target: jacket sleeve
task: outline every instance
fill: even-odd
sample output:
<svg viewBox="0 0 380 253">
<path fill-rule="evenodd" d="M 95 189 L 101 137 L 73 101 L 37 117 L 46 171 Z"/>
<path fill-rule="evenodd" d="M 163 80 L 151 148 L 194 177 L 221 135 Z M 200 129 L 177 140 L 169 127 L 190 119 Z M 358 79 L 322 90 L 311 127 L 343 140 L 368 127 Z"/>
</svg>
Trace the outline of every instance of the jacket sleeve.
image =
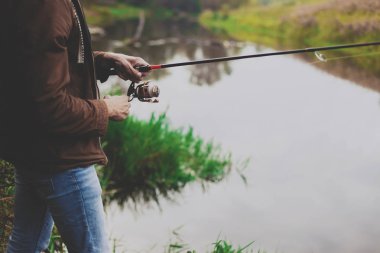
<svg viewBox="0 0 380 253">
<path fill-rule="evenodd" d="M 34 1 L 36 11 L 31 16 L 27 25 L 25 37 L 27 45 L 25 49 L 21 49 L 22 56 L 25 60 L 25 73 L 30 82 L 26 85 L 30 96 L 30 102 L 37 119 L 42 128 L 51 134 L 62 136 L 103 136 L 106 132 L 108 121 L 108 116 L 107 107 L 104 101 L 100 100 L 87 100 L 72 96 L 67 91 L 67 86 L 70 81 L 69 66 L 69 61 L 67 43 L 73 24 L 72 12 L 70 1 L 66 0 L 43 0 L 41 1 Z"/>
</svg>

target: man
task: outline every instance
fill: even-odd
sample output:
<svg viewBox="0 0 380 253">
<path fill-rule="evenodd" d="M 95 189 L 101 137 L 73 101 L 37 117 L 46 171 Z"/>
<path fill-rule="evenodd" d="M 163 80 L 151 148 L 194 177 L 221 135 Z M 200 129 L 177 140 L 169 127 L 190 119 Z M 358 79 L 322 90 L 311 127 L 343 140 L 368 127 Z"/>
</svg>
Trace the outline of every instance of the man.
<svg viewBox="0 0 380 253">
<path fill-rule="evenodd" d="M 47 248 L 52 228 L 54 222 L 70 252 L 109 252 L 104 225 L 104 213 L 101 198 L 101 189 L 93 164 L 105 164 L 107 160 L 101 148 L 99 139 L 106 134 L 108 120 L 123 120 L 128 116 L 130 106 L 127 96 L 118 96 L 100 99 L 95 79 L 107 80 L 109 69 L 114 68 L 121 78 L 140 82 L 144 75 L 135 70 L 135 66 L 148 64 L 140 58 L 118 54 L 99 52 L 92 52 L 88 29 L 78 0 L 4 0 L 1 7 L 1 31 L 2 66 L 0 76 L 0 158 L 10 161 L 16 165 L 15 221 L 7 252 L 12 253 L 18 252 L 27 253 L 40 252 Z"/>
</svg>

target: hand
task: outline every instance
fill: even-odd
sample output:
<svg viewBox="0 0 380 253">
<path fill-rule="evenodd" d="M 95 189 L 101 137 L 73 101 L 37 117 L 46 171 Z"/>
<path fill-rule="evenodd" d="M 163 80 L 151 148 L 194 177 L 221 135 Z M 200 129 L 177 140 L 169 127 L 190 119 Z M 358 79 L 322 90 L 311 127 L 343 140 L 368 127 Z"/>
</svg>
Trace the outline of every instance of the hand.
<svg viewBox="0 0 380 253">
<path fill-rule="evenodd" d="M 108 111 L 109 119 L 117 121 L 121 121 L 127 118 L 130 112 L 130 109 L 131 105 L 129 101 L 129 97 L 125 95 L 121 95 L 123 96 L 105 96 L 104 98 L 104 102 L 106 103 Z"/>
<path fill-rule="evenodd" d="M 104 54 L 104 58 L 114 66 L 115 66 L 115 70 L 116 70 L 119 77 L 125 80 L 130 80 L 134 82 L 138 82 L 142 80 L 148 73 L 144 72 L 144 73 L 140 72 L 133 67 L 149 65 L 146 61 L 139 57 L 130 56 L 122 54 L 116 53 L 108 53 L 108 52 Z"/>
</svg>

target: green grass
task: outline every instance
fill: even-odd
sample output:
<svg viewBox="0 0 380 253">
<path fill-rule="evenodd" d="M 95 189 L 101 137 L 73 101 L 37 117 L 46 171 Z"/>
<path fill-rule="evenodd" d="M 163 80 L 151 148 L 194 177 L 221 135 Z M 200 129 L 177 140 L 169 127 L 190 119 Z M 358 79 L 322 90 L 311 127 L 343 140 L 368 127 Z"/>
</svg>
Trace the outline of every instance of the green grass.
<svg viewBox="0 0 380 253">
<path fill-rule="evenodd" d="M 89 25 L 96 26 L 105 26 L 119 20 L 133 19 L 137 19 L 139 17 L 139 13 L 144 10 L 143 9 L 125 4 L 105 5 L 98 5 L 93 4 L 89 5 L 86 5 L 85 9 L 86 19 Z"/>
<path fill-rule="evenodd" d="M 250 249 L 248 248 L 254 243 L 252 242 L 247 245 L 243 247 L 241 247 L 235 248 L 232 244 L 227 241 L 223 240 L 219 240 L 214 244 L 214 248 L 212 252 L 213 253 L 241 253 L 246 252 Z"/>
<path fill-rule="evenodd" d="M 211 251 L 207 251 L 207 252 L 214 253 L 244 253 L 253 252 L 252 246 L 253 242 L 252 242 L 247 245 L 243 247 L 238 246 L 238 247 L 235 246 L 229 242 L 225 240 L 217 240 L 217 242 L 213 243 L 213 248 Z M 188 245 L 181 242 L 179 243 L 171 243 L 165 251 L 165 253 L 198 253 L 198 251 L 188 249 L 189 247 Z M 258 252 L 261 253 L 260 249 Z"/>
<path fill-rule="evenodd" d="M 115 200 L 121 204 L 125 203 L 129 200 L 136 202 L 159 201 L 159 196 L 170 198 L 172 194 L 180 192 L 188 183 L 196 181 L 203 183 L 210 182 L 217 182 L 223 179 L 227 174 L 231 165 L 231 159 L 230 154 L 222 154 L 219 147 L 210 142 L 206 143 L 200 138 L 194 135 L 192 128 L 187 130 L 179 129 L 172 129 L 165 114 L 158 116 L 153 115 L 149 121 L 143 121 L 131 116 L 125 122 L 111 122 L 104 144 L 104 149 L 109 158 L 109 163 L 106 168 L 102 169 L 103 175 L 103 184 L 106 192 L 105 196 L 109 200 Z"/>
<path fill-rule="evenodd" d="M 143 12 L 148 18 L 161 19 L 167 19 L 173 17 L 174 14 L 172 10 L 167 9 L 158 7 L 152 8 L 143 8 L 130 5 L 122 3 L 116 3 L 118 4 L 107 5 L 93 4 L 89 4 L 85 6 L 85 10 L 86 18 L 87 23 L 92 26 L 97 26 L 104 27 L 113 23 L 117 21 L 124 20 L 131 20 L 138 19 L 141 12 Z"/>
</svg>

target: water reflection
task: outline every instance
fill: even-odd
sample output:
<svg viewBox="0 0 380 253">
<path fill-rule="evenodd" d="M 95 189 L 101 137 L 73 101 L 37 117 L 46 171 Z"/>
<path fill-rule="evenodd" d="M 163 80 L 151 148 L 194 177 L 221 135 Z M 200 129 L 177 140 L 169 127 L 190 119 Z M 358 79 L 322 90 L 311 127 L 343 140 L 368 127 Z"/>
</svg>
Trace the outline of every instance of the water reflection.
<svg viewBox="0 0 380 253">
<path fill-rule="evenodd" d="M 111 26 L 106 28 L 107 36 L 100 38 L 95 38 L 94 43 L 95 48 L 101 50 L 121 52 L 142 57 L 152 64 L 158 64 L 176 62 L 177 56 L 184 56 L 189 60 L 203 59 L 228 56 L 241 54 L 241 50 L 246 44 L 230 40 L 228 37 L 223 39 L 211 33 L 194 22 L 186 20 L 177 20 L 174 22 L 167 20 L 147 20 L 140 41 L 131 45 L 128 44 L 128 39 L 133 37 L 139 20 L 134 20 L 115 23 Z M 361 57 L 364 59 L 353 58 L 330 60 L 324 62 L 316 61 L 314 54 L 302 54 L 296 56 L 335 76 L 352 81 L 356 84 L 376 91 L 380 91 L 380 74 L 375 73 L 366 70 L 363 66 L 374 65 L 380 64 L 378 60 L 373 56 Z M 220 80 L 225 75 L 231 74 L 232 70 L 229 62 L 221 62 L 219 63 L 196 65 L 187 68 L 191 73 L 188 82 L 199 85 L 211 85 Z M 152 73 L 152 78 L 159 79 L 166 77 L 171 70 L 161 70 Z M 326 57 L 333 58 L 340 55 L 330 51 Z M 257 53 L 264 49 L 259 45 L 255 45 Z M 262 60 L 257 58 L 255 61 Z"/>
<path fill-rule="evenodd" d="M 242 47 L 242 43 L 238 43 L 230 40 L 222 41 L 208 31 L 198 25 L 189 21 L 170 22 L 168 21 L 156 21 L 148 20 L 144 28 L 143 35 L 140 42 L 128 46 L 127 39 L 132 37 L 137 26 L 137 21 L 120 22 L 106 29 L 108 36 L 94 40 L 94 47 L 98 50 L 113 51 L 126 53 L 132 55 L 137 55 L 142 57 L 152 64 L 158 64 L 174 62 L 177 56 L 181 55 L 185 56 L 189 60 L 203 59 L 228 56 L 227 50 L 235 54 L 239 54 Z M 222 76 L 231 73 L 231 69 L 228 62 L 210 64 L 196 65 L 187 68 L 192 72 L 188 82 L 199 85 L 211 85 L 220 80 Z M 169 72 L 167 69 L 153 72 L 152 77 L 156 79 L 164 78 Z"/>
<path fill-rule="evenodd" d="M 328 73 L 338 77 L 349 80 L 356 84 L 361 86 L 375 91 L 380 92 L 380 70 L 378 74 L 370 73 L 367 71 L 358 67 L 356 62 L 353 59 L 347 58 L 346 59 L 328 60 L 325 62 L 314 62 L 313 65 L 319 68 Z M 367 57 L 373 57 L 372 55 Z"/>
</svg>

